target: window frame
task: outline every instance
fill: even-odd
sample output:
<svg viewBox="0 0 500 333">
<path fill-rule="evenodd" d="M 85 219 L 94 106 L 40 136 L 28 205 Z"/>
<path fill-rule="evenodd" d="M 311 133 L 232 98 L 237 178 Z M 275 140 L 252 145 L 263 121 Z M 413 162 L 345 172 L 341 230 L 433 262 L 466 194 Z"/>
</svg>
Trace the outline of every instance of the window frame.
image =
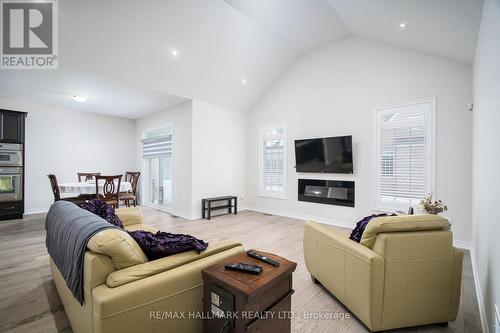
<svg viewBox="0 0 500 333">
<path fill-rule="evenodd" d="M 258 196 L 261 197 L 278 199 L 287 200 L 287 184 L 288 180 L 287 176 L 288 162 L 288 157 L 287 150 L 288 152 L 287 132 L 287 128 L 286 123 L 273 123 L 271 124 L 260 125 L 259 128 L 258 152 L 259 156 L 258 163 L 259 163 L 258 170 L 259 174 L 258 177 L 259 181 L 258 188 Z M 264 142 L 270 139 L 283 139 L 284 143 L 283 160 L 283 192 L 267 190 L 264 189 Z M 276 128 L 278 127 L 283 128 L 283 134 L 274 136 L 265 136 L 264 134 L 266 129 L 271 128 Z"/>
<path fill-rule="evenodd" d="M 377 211 L 407 211 L 409 207 L 409 203 L 397 203 L 389 204 L 380 200 L 380 181 L 379 176 L 381 173 L 381 166 L 379 162 L 379 156 L 381 157 L 380 149 L 379 145 L 380 135 L 378 126 L 380 114 L 387 112 L 392 109 L 398 108 L 409 107 L 422 104 L 430 104 L 430 127 L 427 134 L 429 135 L 430 141 L 428 157 L 430 161 L 429 162 L 430 177 L 429 178 L 429 191 L 432 196 L 436 198 L 436 170 L 437 160 L 436 147 L 437 143 L 436 126 L 436 98 L 427 98 L 429 99 L 424 99 L 412 101 L 405 103 L 401 103 L 382 106 L 375 108 L 373 114 L 373 152 L 372 156 L 373 182 L 373 188 L 372 207 Z"/>
</svg>

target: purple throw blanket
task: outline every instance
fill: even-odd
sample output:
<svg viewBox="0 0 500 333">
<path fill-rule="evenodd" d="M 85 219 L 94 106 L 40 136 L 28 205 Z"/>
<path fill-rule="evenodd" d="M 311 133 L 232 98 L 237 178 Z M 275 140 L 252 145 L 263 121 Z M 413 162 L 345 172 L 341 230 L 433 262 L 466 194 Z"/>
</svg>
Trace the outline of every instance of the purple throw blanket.
<svg viewBox="0 0 500 333">
<path fill-rule="evenodd" d="M 388 214 L 384 213 L 380 213 L 382 214 L 374 214 L 365 217 L 358 222 L 357 222 L 356 226 L 353 230 L 349 238 L 354 241 L 359 243 L 361 240 L 364 231 L 369 222 L 373 219 L 379 217 L 388 216 Z M 396 216 L 396 214 L 392 214 L 389 216 Z"/>
<path fill-rule="evenodd" d="M 121 221 L 115 213 L 114 207 L 106 204 L 106 202 L 96 199 L 92 199 L 84 203 L 82 208 L 94 214 L 99 216 L 108 222 L 112 224 L 121 229 L 125 229 Z"/>
<path fill-rule="evenodd" d="M 137 242 L 149 260 L 153 260 L 179 253 L 192 250 L 195 250 L 199 253 L 207 248 L 208 243 L 189 235 L 168 233 L 159 231 L 155 233 L 142 230 L 135 231 L 127 231 L 130 236 Z M 124 229 L 122 222 L 116 214 L 113 207 L 98 199 L 92 199 L 86 203 L 82 208 L 91 212 L 101 217 L 110 223 L 121 229 Z"/>
<path fill-rule="evenodd" d="M 155 234 L 145 231 L 140 230 L 138 231 L 134 231 L 128 232 L 139 245 L 150 261 L 178 253 L 191 250 L 195 250 L 199 253 L 207 248 L 208 244 L 203 241 L 189 235 L 168 233 L 159 231 Z"/>
</svg>

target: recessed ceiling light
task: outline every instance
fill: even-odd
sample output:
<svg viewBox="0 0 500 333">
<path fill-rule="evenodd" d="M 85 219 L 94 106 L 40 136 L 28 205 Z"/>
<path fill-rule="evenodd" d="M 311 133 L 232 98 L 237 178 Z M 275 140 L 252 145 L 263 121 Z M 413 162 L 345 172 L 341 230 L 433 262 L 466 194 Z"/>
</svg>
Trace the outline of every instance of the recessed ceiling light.
<svg viewBox="0 0 500 333">
<path fill-rule="evenodd" d="M 173 57 L 177 57 L 179 55 L 179 51 L 176 49 L 171 49 L 170 52 L 170 56 Z"/>
<path fill-rule="evenodd" d="M 89 101 L 88 100 L 88 98 L 84 96 L 77 95 L 73 95 L 72 97 L 74 101 L 82 103 L 85 102 Z"/>
<path fill-rule="evenodd" d="M 247 80 L 246 78 L 242 78 L 241 80 L 241 84 L 244 85 L 246 85 L 248 81 Z"/>
<path fill-rule="evenodd" d="M 399 24 L 399 28 L 403 29 L 407 27 L 407 24 L 403 22 Z"/>
</svg>

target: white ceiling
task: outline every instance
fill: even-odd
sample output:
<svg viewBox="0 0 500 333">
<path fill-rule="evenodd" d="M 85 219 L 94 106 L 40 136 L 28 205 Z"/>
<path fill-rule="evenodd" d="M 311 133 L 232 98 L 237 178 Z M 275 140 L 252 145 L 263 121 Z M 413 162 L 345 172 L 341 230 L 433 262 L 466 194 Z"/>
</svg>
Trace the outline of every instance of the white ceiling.
<svg viewBox="0 0 500 333">
<path fill-rule="evenodd" d="M 40 70 L 30 71 L 24 70 L 14 71 L 3 71 L 0 77 L 0 97 L 37 103 L 50 106 L 134 119 L 162 110 L 187 101 L 187 99 L 164 93 L 128 85 L 92 74 L 79 71 L 63 70 Z M 90 98 L 86 103 L 77 103 L 72 99 L 72 95 L 80 95 Z"/>
<path fill-rule="evenodd" d="M 352 34 L 414 49 L 469 64 L 473 61 L 483 4 L 483 0 L 347 0 L 329 0 L 331 5 Z M 399 29 L 398 25 L 402 22 L 407 24 L 407 29 Z"/>
<path fill-rule="evenodd" d="M 342 21 L 326 0 L 224 0 L 229 4 L 274 37 L 277 41 L 286 45 L 295 53 L 300 54 L 310 50 L 330 43 L 336 40 L 344 38 L 351 34 Z"/>
<path fill-rule="evenodd" d="M 278 76 L 286 70 L 294 58 L 290 51 L 272 38 L 254 23 L 245 18 L 222 0 L 167 0 L 131 1 L 113 0 L 101 1 L 96 5 L 90 1 L 72 0 L 59 2 L 61 17 L 60 31 L 61 39 L 61 66 L 94 72 L 130 83 L 155 90 L 234 108 L 246 108 L 262 95 Z M 169 51 L 174 48 L 180 53 L 176 58 L 169 57 Z M 248 82 L 244 87 L 240 81 L 245 76 Z"/>
<path fill-rule="evenodd" d="M 224 0 L 229 4 L 272 36 L 298 54 L 351 35 L 359 36 L 410 48 L 468 64 L 472 64 L 483 4 L 483 0 L 286 0 Z M 399 29 L 400 22 L 407 25 L 406 29 Z"/>
<path fill-rule="evenodd" d="M 415 49 L 467 63 L 472 61 L 483 0 L 225 0 L 150 0 L 146 2 L 116 0 L 98 1 L 65 0 L 59 2 L 59 69 L 39 71 L 31 70 L 0 70 L 0 95 L 68 108 L 135 118 L 151 113 L 184 100 L 176 95 L 238 109 L 246 109 L 252 106 L 285 71 L 301 53 L 353 34 Z M 71 94 L 88 94 L 91 99 L 88 103 L 78 104 L 68 99 Z M 404 20 L 409 26 L 404 30 L 398 29 L 398 24 Z M 168 53 L 173 49 L 179 50 L 178 57 L 171 57 Z M 247 85 L 241 85 L 242 77 L 247 79 Z"/>
</svg>

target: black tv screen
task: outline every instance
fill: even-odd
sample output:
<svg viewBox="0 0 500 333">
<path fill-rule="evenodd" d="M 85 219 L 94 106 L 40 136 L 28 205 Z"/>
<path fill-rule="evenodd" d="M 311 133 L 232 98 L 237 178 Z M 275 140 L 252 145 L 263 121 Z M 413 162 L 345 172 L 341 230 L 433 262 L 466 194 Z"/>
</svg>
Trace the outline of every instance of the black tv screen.
<svg viewBox="0 0 500 333">
<path fill-rule="evenodd" d="M 335 137 L 311 139 L 295 140 L 296 172 L 325 173 L 353 173 L 352 144 L 352 136 L 343 136 L 339 137 Z"/>
</svg>

